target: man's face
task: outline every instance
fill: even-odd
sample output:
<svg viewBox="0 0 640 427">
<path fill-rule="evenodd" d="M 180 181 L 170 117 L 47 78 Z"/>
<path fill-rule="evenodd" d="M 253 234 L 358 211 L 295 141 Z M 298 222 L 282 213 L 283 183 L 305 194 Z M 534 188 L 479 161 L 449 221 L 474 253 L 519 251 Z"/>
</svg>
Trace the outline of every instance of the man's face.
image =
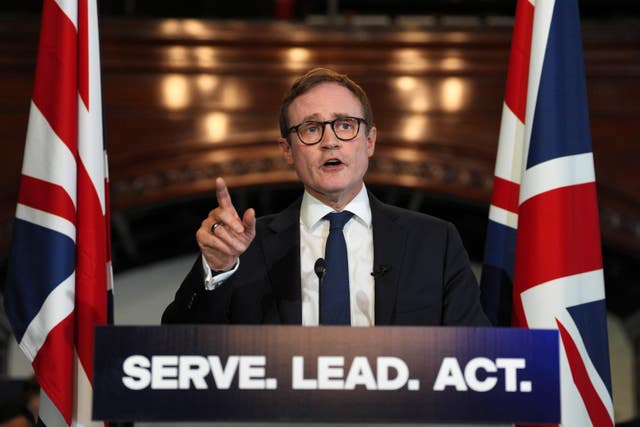
<svg viewBox="0 0 640 427">
<path fill-rule="evenodd" d="M 367 136 L 365 123 L 360 123 L 360 128 L 356 137 L 349 141 L 341 141 L 335 135 L 330 125 L 326 125 L 322 139 L 318 144 L 309 146 L 302 144 L 294 130 L 288 140 L 281 137 L 279 141 L 284 157 L 289 165 L 293 165 L 298 176 L 308 192 L 320 200 L 336 209 L 342 209 L 362 188 L 363 178 L 368 166 L 368 159 L 374 154 L 376 135 L 376 128 L 372 127 Z M 293 101 L 288 110 L 289 126 L 295 126 L 307 120 L 330 121 L 340 117 L 352 117 L 363 118 L 362 107 L 357 97 L 346 88 L 338 84 L 329 82 L 319 84 Z"/>
</svg>

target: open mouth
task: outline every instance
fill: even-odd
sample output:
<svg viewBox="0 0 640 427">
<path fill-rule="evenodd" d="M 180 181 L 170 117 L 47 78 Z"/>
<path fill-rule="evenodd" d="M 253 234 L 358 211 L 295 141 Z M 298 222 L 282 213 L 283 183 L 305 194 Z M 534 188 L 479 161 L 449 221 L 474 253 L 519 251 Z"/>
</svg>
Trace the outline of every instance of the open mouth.
<svg viewBox="0 0 640 427">
<path fill-rule="evenodd" d="M 343 164 L 340 160 L 336 159 L 330 159 L 324 163 L 324 166 L 335 167 Z"/>
</svg>

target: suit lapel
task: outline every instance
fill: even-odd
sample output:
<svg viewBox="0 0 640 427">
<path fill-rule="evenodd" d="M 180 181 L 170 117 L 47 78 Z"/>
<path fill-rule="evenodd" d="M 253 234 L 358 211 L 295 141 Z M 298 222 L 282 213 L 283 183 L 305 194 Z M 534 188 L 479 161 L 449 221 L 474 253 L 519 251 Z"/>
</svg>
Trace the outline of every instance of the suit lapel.
<svg viewBox="0 0 640 427">
<path fill-rule="evenodd" d="M 286 324 L 302 324 L 300 253 L 300 233 L 299 220 L 301 199 L 300 199 L 272 219 L 265 230 L 263 251 L 268 269 L 269 279 L 273 286 L 281 323 Z M 404 255 L 406 248 L 407 230 L 398 223 L 397 216 L 391 208 L 369 194 L 372 213 L 374 256 L 373 270 L 382 272 L 375 279 L 375 325 L 389 325 L 392 319 Z"/>
<path fill-rule="evenodd" d="M 299 220 L 301 198 L 299 200 L 274 217 L 265 230 L 263 252 L 265 257 L 269 279 L 273 286 L 281 324 L 302 324 L 302 318 L 300 258 L 300 237 Z"/>
<path fill-rule="evenodd" d="M 373 268 L 375 280 L 375 325 L 390 325 L 396 303 L 396 298 L 402 264 L 406 248 L 407 230 L 398 223 L 398 218 L 391 208 L 370 195 L 370 202 L 372 214 L 374 257 Z"/>
</svg>

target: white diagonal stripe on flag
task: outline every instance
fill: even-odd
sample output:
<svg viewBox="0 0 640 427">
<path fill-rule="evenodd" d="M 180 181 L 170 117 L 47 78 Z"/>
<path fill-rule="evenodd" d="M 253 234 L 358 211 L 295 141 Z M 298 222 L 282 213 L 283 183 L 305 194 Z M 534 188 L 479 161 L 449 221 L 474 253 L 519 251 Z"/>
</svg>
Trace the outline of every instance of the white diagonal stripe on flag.
<svg viewBox="0 0 640 427">
<path fill-rule="evenodd" d="M 603 277 L 602 269 L 563 277 L 540 284 L 525 291 L 520 294 L 529 326 L 533 328 L 545 328 L 556 329 L 555 320 L 557 313 L 564 312 L 567 307 L 583 304 L 604 299 L 605 295 L 602 285 Z M 540 306 L 544 306 L 546 310 L 539 310 Z"/>
<path fill-rule="evenodd" d="M 62 234 L 68 237 L 75 242 L 76 238 L 76 228 L 74 224 L 62 217 L 37 209 L 22 204 L 18 204 L 16 210 L 16 218 L 47 228 Z"/>
<path fill-rule="evenodd" d="M 32 320 L 27 328 L 19 345 L 31 362 L 33 360 L 44 343 L 50 331 L 61 321 L 74 311 L 75 305 L 75 273 L 73 273 L 62 282 L 48 295 L 38 313 Z"/>
<path fill-rule="evenodd" d="M 520 205 L 535 196 L 558 188 L 587 183 L 595 181 L 595 175 L 593 169 L 593 154 L 591 152 L 575 155 L 555 158 L 539 164 L 525 170 L 522 184 L 520 190 Z"/>
<path fill-rule="evenodd" d="M 61 186 L 72 200 L 73 204 L 77 206 L 75 173 L 70 175 L 69 171 L 76 170 L 76 162 L 73 154 L 53 130 L 38 108 L 32 101 L 29 116 L 29 121 L 22 170 L 22 174 Z"/>
<path fill-rule="evenodd" d="M 77 18 L 78 14 L 78 9 L 77 0 L 55 0 L 56 3 L 64 13 L 67 17 L 73 24 L 76 29 L 78 28 L 78 22 Z"/>
<path fill-rule="evenodd" d="M 518 218 L 517 214 L 506 210 L 491 204 L 489 211 L 489 219 L 498 223 L 504 225 L 513 229 L 517 229 Z"/>
<path fill-rule="evenodd" d="M 499 140 L 499 145 L 495 167 L 495 175 L 506 180 L 519 184 L 521 179 L 523 142 L 525 129 L 524 125 L 511 110 L 506 103 L 503 103 Z"/>
</svg>

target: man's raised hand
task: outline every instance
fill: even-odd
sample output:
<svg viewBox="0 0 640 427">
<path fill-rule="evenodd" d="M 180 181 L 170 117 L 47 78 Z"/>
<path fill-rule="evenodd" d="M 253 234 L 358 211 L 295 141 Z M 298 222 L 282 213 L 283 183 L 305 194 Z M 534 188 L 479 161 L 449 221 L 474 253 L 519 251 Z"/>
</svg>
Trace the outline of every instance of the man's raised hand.
<svg viewBox="0 0 640 427">
<path fill-rule="evenodd" d="M 232 269 L 236 263 L 239 256 L 244 253 L 255 237 L 255 227 L 256 221 L 254 209 L 248 209 L 241 219 L 233 204 L 225 182 L 223 178 L 217 177 L 216 182 L 216 195 L 218 206 L 210 212 L 207 218 L 203 220 L 201 226 L 196 233 L 196 239 L 204 257 L 211 269 L 217 271 L 226 271 Z"/>
</svg>

